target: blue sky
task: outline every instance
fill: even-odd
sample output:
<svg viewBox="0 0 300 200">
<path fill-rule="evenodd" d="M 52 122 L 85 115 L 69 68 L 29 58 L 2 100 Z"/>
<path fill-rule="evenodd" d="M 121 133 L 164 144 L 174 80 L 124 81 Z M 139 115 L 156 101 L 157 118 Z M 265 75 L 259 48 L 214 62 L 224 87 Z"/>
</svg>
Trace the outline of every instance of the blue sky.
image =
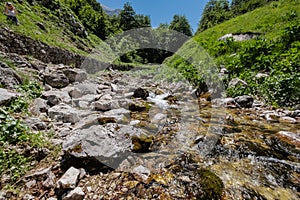
<svg viewBox="0 0 300 200">
<path fill-rule="evenodd" d="M 153 27 L 157 27 L 161 23 L 170 23 L 170 22 L 175 14 L 185 15 L 189 21 L 189 22 L 192 27 L 194 32 L 197 30 L 198 25 L 201 15 L 206 3 L 209 0 L 149 0 L 97 0 L 102 4 L 114 9 L 118 8 L 122 9 L 124 4 L 127 2 L 131 3 L 132 6 L 136 12 L 136 13 L 150 16 L 152 25 Z"/>
</svg>

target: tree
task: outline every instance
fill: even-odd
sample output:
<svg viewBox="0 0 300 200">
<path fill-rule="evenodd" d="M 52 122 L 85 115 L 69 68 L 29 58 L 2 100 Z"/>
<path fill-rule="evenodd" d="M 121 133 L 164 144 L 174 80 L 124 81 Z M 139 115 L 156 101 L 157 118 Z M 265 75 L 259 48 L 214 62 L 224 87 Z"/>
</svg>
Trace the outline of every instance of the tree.
<svg viewBox="0 0 300 200">
<path fill-rule="evenodd" d="M 128 3 L 128 2 L 124 4 L 123 10 L 121 10 L 120 15 L 120 28 L 125 31 L 128 30 L 135 28 L 136 28 L 137 23 L 135 18 L 136 14 L 132 6 Z"/>
<path fill-rule="evenodd" d="M 200 32 L 212 27 L 226 20 L 230 19 L 231 14 L 230 12 L 230 8 L 228 0 L 209 0 L 204 9 L 199 25 L 197 32 Z"/>
<path fill-rule="evenodd" d="M 137 14 L 136 16 L 135 14 L 136 28 L 138 28 L 151 27 L 151 21 L 149 16 L 141 15 L 142 14 Z"/>
<path fill-rule="evenodd" d="M 169 29 L 169 24 L 167 23 L 160 23 L 158 27 L 158 29 Z"/>
<path fill-rule="evenodd" d="M 169 29 L 177 31 L 182 33 L 188 36 L 192 36 L 192 30 L 190 25 L 188 21 L 185 16 L 179 15 L 174 15 L 173 18 L 172 22 L 170 24 Z"/>
<path fill-rule="evenodd" d="M 231 7 L 231 11 L 232 9 L 233 16 L 237 16 L 253 10 L 266 4 L 273 1 L 278 1 L 276 0 L 232 0 Z"/>
</svg>

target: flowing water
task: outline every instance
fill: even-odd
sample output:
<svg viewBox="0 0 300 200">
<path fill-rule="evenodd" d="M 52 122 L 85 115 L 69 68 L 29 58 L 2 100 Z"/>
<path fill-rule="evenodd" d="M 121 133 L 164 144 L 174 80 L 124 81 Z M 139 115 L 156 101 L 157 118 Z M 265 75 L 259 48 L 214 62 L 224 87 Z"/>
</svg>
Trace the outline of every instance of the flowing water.
<svg viewBox="0 0 300 200">
<path fill-rule="evenodd" d="M 300 199 L 300 124 L 278 123 L 271 123 L 267 121 L 254 109 L 226 109 L 219 107 L 212 106 L 210 102 L 201 102 L 197 100 L 186 100 L 183 102 L 178 101 L 175 106 L 166 100 L 170 94 L 166 93 L 158 95 L 151 94 L 148 99 L 154 108 L 150 109 L 149 113 L 148 118 L 138 118 L 139 114 L 135 115 L 137 119 L 148 121 L 154 118 L 155 114 L 149 114 L 150 113 L 159 113 L 166 117 L 159 122 L 163 124 L 159 129 L 155 129 L 155 137 L 158 138 L 154 143 L 153 152 L 158 152 L 163 153 L 171 160 L 173 154 L 187 152 L 197 157 L 200 161 L 201 166 L 208 168 L 221 178 L 225 186 L 225 192 L 224 199 Z M 189 103 L 198 106 L 190 106 Z"/>
<path fill-rule="evenodd" d="M 127 97 L 126 101 L 135 102 L 134 110 L 130 109 L 130 114 L 123 124 L 130 125 L 130 130 L 138 135 L 135 140 L 145 144 L 135 144 L 132 138 L 133 149 L 126 149 L 130 152 L 117 170 L 123 170 L 130 165 L 134 165 L 135 169 L 142 170 L 146 169 L 153 170 L 163 169 L 165 178 L 156 178 L 162 174 L 155 174 L 156 182 L 169 187 L 159 187 L 161 191 L 168 190 L 172 194 L 172 177 L 177 184 L 184 179 L 181 186 L 187 189 L 181 191 L 183 195 L 188 191 L 193 190 L 192 186 L 184 186 L 186 181 L 193 185 L 193 176 L 197 179 L 198 175 L 187 172 L 203 168 L 208 169 L 220 177 L 224 184 L 224 190 L 222 199 L 272 199 L 295 200 L 300 198 L 300 123 L 293 124 L 284 122 L 268 122 L 263 113 L 267 112 L 267 107 L 259 107 L 248 109 L 237 108 L 227 109 L 206 99 L 196 98 L 191 87 L 182 83 L 155 82 L 150 78 L 139 76 L 135 80 L 131 74 L 118 79 L 116 93 L 120 98 Z M 187 163 L 180 161 L 184 169 L 177 173 L 169 169 L 177 158 L 187 154 L 194 158 L 193 162 L 186 156 Z M 141 86 L 149 92 L 149 97 L 145 99 L 133 99 L 128 93 Z M 131 133 L 120 142 L 126 143 L 125 150 L 130 142 Z M 143 185 L 145 191 L 152 187 L 157 188 L 157 183 L 149 187 L 148 182 Z M 122 133 L 122 124 L 113 128 L 118 131 L 115 135 Z M 191 167 L 185 166 L 188 162 L 192 162 Z M 192 167 L 194 161 L 198 162 L 196 167 Z M 105 193 L 110 190 L 100 190 Z M 186 195 L 183 199 L 189 199 Z"/>
</svg>

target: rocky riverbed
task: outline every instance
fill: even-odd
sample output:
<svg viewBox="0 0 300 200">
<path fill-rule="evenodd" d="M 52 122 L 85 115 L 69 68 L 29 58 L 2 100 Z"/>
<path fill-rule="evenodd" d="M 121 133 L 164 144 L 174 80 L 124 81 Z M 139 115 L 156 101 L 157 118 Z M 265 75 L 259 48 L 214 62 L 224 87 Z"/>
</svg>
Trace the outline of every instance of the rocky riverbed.
<svg viewBox="0 0 300 200">
<path fill-rule="evenodd" d="M 197 97 L 194 89 L 187 83 L 155 79 L 156 72 L 163 66 L 147 66 L 138 70 L 126 72 L 109 69 L 101 71 L 96 75 L 87 74 L 83 69 L 77 69 L 64 65 L 46 64 L 31 58 L 8 54 L 2 54 L 9 57 L 22 70 L 36 75 L 43 83 L 44 91 L 41 97 L 34 100 L 30 107 L 31 116 L 23 120 L 34 130 L 54 133 L 50 140 L 54 145 L 62 147 L 58 157 L 54 160 L 45 159 L 36 164 L 35 168 L 16 183 L 21 188 L 18 197 L 9 192 L 1 191 L 0 199 L 45 199 L 50 200 L 61 199 L 65 200 L 82 199 L 300 199 L 300 110 L 275 109 L 255 100 L 250 95 L 233 98 L 210 99 L 208 93 Z M 13 88 L 23 79 L 2 63 L 0 68 L 1 84 L 7 89 L 1 89 L 0 103 L 2 105 L 18 94 Z M 4 176 L 1 183 L 5 183 Z"/>
</svg>

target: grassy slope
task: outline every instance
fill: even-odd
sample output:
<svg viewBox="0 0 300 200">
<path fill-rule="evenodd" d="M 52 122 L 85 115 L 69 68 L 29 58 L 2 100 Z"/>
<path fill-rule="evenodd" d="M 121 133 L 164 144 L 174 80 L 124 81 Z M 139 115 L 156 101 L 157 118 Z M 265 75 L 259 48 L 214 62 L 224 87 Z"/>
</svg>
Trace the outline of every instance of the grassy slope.
<svg viewBox="0 0 300 200">
<path fill-rule="evenodd" d="M 231 33 L 238 33 L 253 32 L 263 34 L 266 38 L 270 39 L 274 39 L 278 37 L 280 33 L 286 26 L 288 20 L 288 16 L 293 12 L 298 13 L 298 17 L 300 21 L 300 0 L 281 0 L 278 2 L 274 2 L 266 6 L 257 9 L 253 11 L 237 17 L 216 26 L 212 28 L 206 30 L 195 36 L 194 39 L 205 47 L 209 48 L 210 45 L 217 41 L 217 39 L 226 34 Z"/>
<path fill-rule="evenodd" d="M 244 80 L 251 85 L 249 89 L 238 88 L 233 90 L 227 89 L 227 95 L 232 96 L 236 96 L 244 94 L 254 95 L 258 98 L 275 106 L 285 106 L 299 103 L 299 76 L 296 70 L 300 54 L 297 53 L 299 45 L 295 43 L 293 48 L 284 46 L 280 46 L 280 38 L 284 29 L 290 26 L 291 17 L 296 21 L 300 22 L 300 0 L 280 0 L 225 22 L 198 34 L 194 38 L 188 42 L 177 52 L 181 57 L 174 55 L 163 62 L 169 66 L 177 68 L 193 82 L 195 82 L 196 77 L 207 76 L 202 72 L 206 72 L 203 66 L 213 69 L 216 67 L 223 65 L 228 69 L 230 74 L 229 79 L 225 79 L 225 86 L 233 78 L 238 77 Z M 255 40 L 242 42 L 224 43 L 222 48 L 231 50 L 227 53 L 219 54 L 217 48 L 221 46 L 218 38 L 229 33 L 245 33 L 248 32 L 260 33 L 262 37 L 274 41 L 280 49 L 273 49 L 266 54 L 262 48 L 270 48 L 269 42 L 260 43 Z M 263 84 L 259 84 L 254 80 L 256 74 L 264 70 L 270 72 L 270 77 L 264 80 Z M 242 57 L 251 56 L 249 63 L 256 64 L 252 66 L 243 66 L 239 59 L 242 52 L 245 51 Z M 206 52 L 211 55 L 216 55 L 216 57 L 210 57 L 211 61 L 207 62 L 203 56 Z M 233 44 L 237 49 L 232 53 L 232 47 L 228 46 Z M 196 68 L 192 67 L 197 66 L 199 72 L 195 73 L 192 70 Z M 251 47 L 254 52 L 246 52 Z M 268 90 L 275 90 L 269 94 Z M 191 65 L 186 62 L 187 60 L 193 64 Z M 259 56 L 255 56 L 257 52 Z"/>
<path fill-rule="evenodd" d="M 19 12 L 18 17 L 21 25 L 17 26 L 13 24 L 6 21 L 6 16 L 0 13 L 0 27 L 4 27 L 9 26 L 10 29 L 16 32 L 21 34 L 46 43 L 50 45 L 55 46 L 62 48 L 81 54 L 85 55 L 87 51 L 101 43 L 100 39 L 94 35 L 90 34 L 87 38 L 82 38 L 73 34 L 62 21 L 62 20 L 55 16 L 52 11 L 38 4 L 31 6 L 26 0 L 21 4 L 14 2 L 14 4 L 18 12 Z M 47 30 L 47 31 L 41 30 L 37 24 L 38 22 L 43 23 Z M 1 3 L 1 7 L 4 7 L 4 3 Z M 68 9 L 63 4 L 62 6 L 66 9 Z M 73 11 L 68 10 L 69 13 Z"/>
</svg>

